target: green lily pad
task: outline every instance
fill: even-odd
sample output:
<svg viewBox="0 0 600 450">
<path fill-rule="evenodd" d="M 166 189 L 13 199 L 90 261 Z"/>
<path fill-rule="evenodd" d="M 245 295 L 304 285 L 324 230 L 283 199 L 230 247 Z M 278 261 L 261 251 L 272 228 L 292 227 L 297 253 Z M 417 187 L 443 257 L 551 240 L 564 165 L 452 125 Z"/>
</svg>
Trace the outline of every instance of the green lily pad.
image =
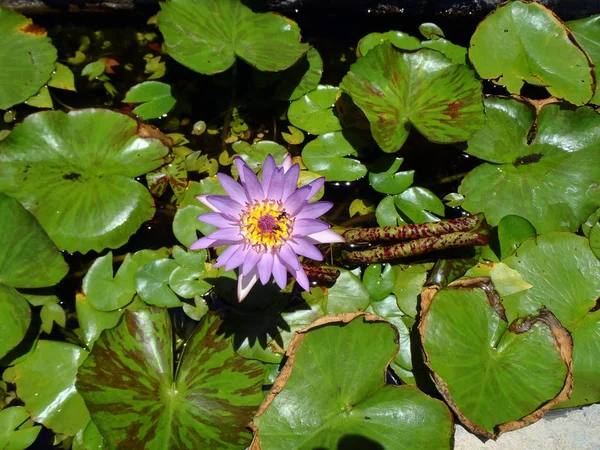
<svg viewBox="0 0 600 450">
<path fill-rule="evenodd" d="M 360 56 L 364 56 L 372 49 L 384 42 L 389 42 L 399 49 L 406 50 L 418 50 L 421 46 L 419 40 L 415 37 L 399 31 L 390 30 L 390 31 L 382 33 L 376 32 L 370 33 L 359 40 L 357 51 Z"/>
<path fill-rule="evenodd" d="M 146 179 L 150 192 L 157 197 L 162 196 L 166 190 L 169 185 L 177 198 L 181 196 L 187 187 L 188 179 L 187 164 L 192 161 L 189 158 L 185 160 L 179 156 L 171 154 L 168 158 L 166 164 L 154 171 L 147 174 Z"/>
<path fill-rule="evenodd" d="M 461 207 L 471 212 L 484 212 L 489 224 L 498 224 L 501 218 L 508 215 L 518 215 L 528 220 L 539 233 L 556 230 L 575 231 L 600 204 L 600 166 L 597 162 L 597 149 L 600 144 L 600 115 L 585 106 L 572 111 L 554 103 L 542 108 L 536 122 L 535 111 L 527 105 L 514 100 L 488 98 L 485 102 L 487 123 L 468 143 L 468 153 L 490 162 L 476 168 L 461 182 L 458 192 L 466 197 Z M 533 136 L 530 130 L 535 124 L 537 131 Z"/>
<path fill-rule="evenodd" d="M 68 343 L 44 340 L 39 340 L 37 344 L 35 350 L 22 362 L 15 366 L 17 391 L 18 396 L 24 403 L 32 418 L 57 433 L 73 436 L 87 425 L 90 416 L 82 398 L 75 388 L 75 379 L 78 367 L 86 357 L 88 353 L 81 348 Z"/>
<path fill-rule="evenodd" d="M 600 316 L 595 311 L 600 293 L 600 263 L 591 250 L 587 239 L 570 233 L 552 232 L 538 236 L 536 240 L 528 240 L 523 243 L 515 254 L 502 261 L 520 274 L 525 282 L 531 284 L 532 288 L 507 297 L 504 302 L 509 319 L 527 314 L 544 306 L 550 310 L 572 334 L 575 345 L 573 353 L 574 365 L 574 390 L 568 405 L 573 406 L 596 402 L 600 401 L 600 374 L 597 360 L 600 344 L 598 337 Z"/>
<path fill-rule="evenodd" d="M 275 99 L 293 101 L 316 89 L 321 79 L 323 71 L 323 61 L 318 51 L 314 48 L 310 48 L 310 50 L 291 67 L 286 71 L 282 73 L 283 78 L 276 90 L 275 95 Z"/>
<path fill-rule="evenodd" d="M 126 115 L 103 109 L 85 109 L 66 113 L 59 111 L 47 111 L 27 116 L 0 144 L 0 190 L 20 201 L 37 219 L 58 248 L 73 252 L 99 251 L 107 247 L 115 248 L 124 244 L 143 222 L 153 217 L 154 207 L 151 196 L 145 187 L 131 179 L 161 166 L 168 149 L 158 140 L 151 137 L 148 130 Z"/>
<path fill-rule="evenodd" d="M 520 428 L 539 419 L 554 405 L 569 398 L 572 387 L 572 343 L 568 333 L 548 310 L 543 310 L 534 316 L 524 317 L 509 324 L 499 297 L 491 285 L 480 278 L 454 284 L 438 292 L 437 287 L 423 291 L 421 317 L 419 327 L 427 364 L 433 372 L 433 378 L 439 390 L 464 425 L 475 434 L 494 439 L 504 432 Z"/>
<path fill-rule="evenodd" d="M 103 330 L 113 328 L 118 322 L 124 311 L 123 310 L 113 311 L 102 311 L 94 308 L 89 300 L 82 294 L 76 294 L 76 310 L 78 322 L 81 328 L 82 339 L 88 348 L 92 348 L 93 344 L 98 338 Z"/>
<path fill-rule="evenodd" d="M 358 159 L 350 158 L 359 156 L 357 150 L 344 136 L 343 133 L 338 131 L 324 134 L 319 136 L 305 146 L 302 152 L 302 159 L 310 171 L 314 172 L 326 177 L 328 181 L 354 181 L 361 178 L 366 175 L 367 169 Z"/>
<path fill-rule="evenodd" d="M 288 154 L 287 149 L 276 142 L 264 140 L 249 145 L 247 142 L 239 141 L 232 145 L 232 150 L 240 156 L 255 173 L 262 169 L 262 165 L 269 154 L 272 155 L 277 165 L 281 165 Z M 232 170 L 236 167 L 233 165 Z"/>
<path fill-rule="evenodd" d="M 316 89 L 296 100 L 291 103 L 287 113 L 288 119 L 292 125 L 313 134 L 317 135 L 331 132 L 341 130 L 341 125 L 339 119 L 335 113 L 334 107 L 336 102 L 339 91 L 339 87 L 333 86 L 319 85 Z"/>
<path fill-rule="evenodd" d="M 497 232 L 500 246 L 500 258 L 504 259 L 513 254 L 523 241 L 531 238 L 535 238 L 537 234 L 535 228 L 528 220 L 516 215 L 509 215 L 502 218 L 499 223 Z"/>
<path fill-rule="evenodd" d="M 18 201 L 0 193 L 0 242 L 0 283 L 19 288 L 34 288 L 51 286 L 59 282 L 67 274 L 68 266 L 54 244 L 34 217 L 20 205 Z"/>
<path fill-rule="evenodd" d="M 600 259 L 600 223 L 596 223 L 592 228 L 589 235 L 590 245 L 590 247 L 596 256 Z"/>
<path fill-rule="evenodd" d="M 171 289 L 179 296 L 185 298 L 192 298 L 206 294 L 212 288 L 212 284 L 203 279 L 209 274 L 205 264 L 207 257 L 207 250 L 185 252 L 181 247 L 175 246 L 173 249 L 173 256 L 179 265 L 170 275 L 168 283 Z"/>
<path fill-rule="evenodd" d="M 372 316 L 349 314 L 326 317 L 295 336 L 288 351 L 290 357 L 253 422 L 255 434 L 255 448 L 265 449 L 300 448 L 336 449 L 343 448 L 377 448 L 398 450 L 420 448 L 450 448 L 454 431 L 452 418 L 444 404 L 425 395 L 412 386 L 393 386 L 385 384 L 385 370 L 398 351 L 397 332 L 390 324 Z M 315 374 L 328 373 L 328 383 L 314 383 Z"/>
<path fill-rule="evenodd" d="M 426 39 L 433 40 L 437 40 L 444 39 L 445 35 L 442 29 L 434 23 L 428 22 L 426 23 L 422 23 L 419 27 L 419 31 Z"/>
<path fill-rule="evenodd" d="M 580 44 L 590 57 L 594 66 L 594 70 L 596 81 L 596 91 L 590 102 L 596 104 L 600 104 L 600 89 L 598 89 L 598 81 L 600 78 L 600 70 L 597 68 L 600 63 L 600 14 L 582 19 L 570 21 L 565 24 L 571 31 L 577 42 Z"/>
<path fill-rule="evenodd" d="M 384 151 L 390 153 L 395 152 L 405 143 L 412 125 L 430 141 L 438 143 L 452 143 L 466 140 L 483 125 L 484 121 L 481 87 L 472 70 L 466 66 L 454 64 L 439 52 L 427 49 L 404 53 L 394 48 L 390 43 L 384 42 L 354 63 L 340 85 L 341 89 L 352 97 L 355 104 L 363 110 L 371 125 L 371 131 L 375 140 Z"/>
<path fill-rule="evenodd" d="M 94 422 L 90 420 L 86 428 L 78 432 L 73 439 L 72 450 L 107 450 L 107 445 Z"/>
<path fill-rule="evenodd" d="M 159 259 L 148 263 L 138 269 L 135 276 L 136 289 L 139 295 L 147 304 L 165 307 L 174 307 L 181 306 L 181 302 L 177 296 L 168 285 L 172 273 L 179 267 L 176 261 L 169 259 Z"/>
<path fill-rule="evenodd" d="M 365 270 L 363 276 L 363 283 L 372 301 L 379 301 L 385 299 L 393 290 L 396 278 L 393 269 L 392 265 L 379 263 L 375 264 L 370 264 Z"/>
<path fill-rule="evenodd" d="M 564 23 L 548 9 L 539 3 L 531 2 L 512 1 L 500 6 L 480 23 L 472 37 L 469 50 L 469 57 L 480 76 L 492 80 L 495 84 L 505 85 L 509 92 L 519 94 L 524 82 L 544 87 L 553 95 L 576 104 L 588 103 L 593 95 L 594 83 L 590 64 L 584 51 L 573 39 Z"/>
<path fill-rule="evenodd" d="M 167 310 L 154 307 L 133 312 L 127 311 L 122 322 L 114 329 L 104 331 L 78 373 L 77 388 L 84 398 L 94 421 L 110 447 L 157 449 L 198 449 L 203 448 L 218 449 L 245 448 L 251 438 L 245 428 L 263 397 L 261 391 L 264 370 L 260 363 L 243 359 L 235 354 L 229 341 L 219 331 L 222 322 L 215 316 L 207 316 L 188 341 L 176 371 L 174 371 L 173 332 Z"/>
<path fill-rule="evenodd" d="M 414 170 L 406 171 L 398 171 L 404 159 L 402 158 L 381 158 L 378 162 L 369 172 L 369 183 L 376 191 L 386 194 L 397 194 L 401 193 L 407 189 L 412 185 L 414 178 Z"/>
<path fill-rule="evenodd" d="M 327 290 L 325 308 L 326 314 L 342 314 L 346 312 L 361 311 L 365 309 L 369 303 L 369 292 L 363 284 L 358 276 L 347 270 L 340 270 L 340 274 L 333 286 Z"/>
<path fill-rule="evenodd" d="M 33 24 L 31 20 L 13 11 L 0 8 L 0 35 L 3 41 L 0 51 L 0 59 L 2 63 L 2 70 L 0 76 L 0 109 L 7 109 L 16 104 L 20 103 L 33 96 L 48 82 L 54 69 L 57 56 L 57 51 L 50 41 L 44 28 Z"/>
<path fill-rule="evenodd" d="M 221 73 L 231 67 L 235 61 L 236 56 L 262 71 L 281 71 L 293 65 L 309 48 L 308 44 L 300 43 L 299 29 L 295 23 L 278 14 L 270 13 L 255 13 L 239 0 L 208 0 L 199 2 L 194 0 L 172 0 L 162 3 L 158 19 L 159 28 L 165 39 L 165 46 L 167 53 L 180 63 L 195 71 L 205 74 Z"/>
<path fill-rule="evenodd" d="M 158 118 L 168 113 L 174 106 L 176 102 L 175 98 L 171 95 L 171 86 L 165 83 L 154 81 L 147 81 L 136 85 L 127 91 L 125 97 L 122 101 L 125 103 L 143 103 L 132 110 L 132 112 L 145 120 Z"/>
<path fill-rule="evenodd" d="M 395 277 L 395 283 L 392 291 L 396 297 L 398 306 L 403 313 L 414 319 L 416 318 L 418 313 L 417 308 L 420 294 L 427 279 L 428 272 L 432 267 L 433 263 L 426 263 L 422 264 L 402 265 L 403 264 L 394 265 L 393 269 Z"/>
<path fill-rule="evenodd" d="M 76 91 L 75 85 L 74 76 L 73 72 L 66 66 L 60 63 L 56 63 L 55 68 L 49 81 L 48 82 L 48 87 L 54 87 L 60 89 L 72 91 Z"/>
<path fill-rule="evenodd" d="M 29 327 L 31 319 L 31 311 L 27 300 L 21 294 L 11 287 L 4 285 L 0 282 L 0 337 L 0 360 L 11 350 L 22 341 Z"/>
<path fill-rule="evenodd" d="M 42 427 L 38 426 L 33 426 L 33 424 L 29 419 L 29 414 L 24 406 L 17 406 L 4 409 L 0 411 L 0 448 L 3 450 L 24 450 L 30 447 L 36 439 Z"/>
</svg>

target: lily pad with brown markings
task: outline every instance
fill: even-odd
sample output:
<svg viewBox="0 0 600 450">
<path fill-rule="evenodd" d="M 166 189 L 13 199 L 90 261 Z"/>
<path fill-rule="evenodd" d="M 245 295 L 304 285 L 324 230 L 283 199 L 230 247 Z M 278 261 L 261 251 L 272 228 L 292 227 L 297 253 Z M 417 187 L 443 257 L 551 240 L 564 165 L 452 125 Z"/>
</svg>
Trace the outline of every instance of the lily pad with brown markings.
<svg viewBox="0 0 600 450">
<path fill-rule="evenodd" d="M 389 153 L 397 151 L 407 139 L 410 130 L 413 126 L 427 139 L 436 143 L 452 143 L 466 140 L 483 125 L 484 120 L 481 85 L 470 68 L 462 64 L 455 64 L 436 50 L 422 49 L 412 52 L 403 52 L 384 41 L 354 63 L 339 87 L 350 96 L 354 102 L 365 114 L 371 125 L 371 131 L 375 140 L 384 151 Z"/>
<path fill-rule="evenodd" d="M 78 372 L 77 389 L 83 397 L 93 419 L 110 448 L 145 449 L 233 449 L 246 447 L 251 439 L 246 426 L 263 398 L 261 391 L 264 371 L 260 363 L 243 359 L 236 355 L 229 339 L 220 332 L 221 321 L 215 316 L 206 316 L 187 342 L 175 372 L 173 332 L 167 309 L 153 308 L 127 311 L 122 322 L 115 328 L 104 331 Z"/>
<path fill-rule="evenodd" d="M 501 300 L 488 278 L 456 281 L 443 290 L 433 287 L 423 291 L 420 330 L 427 365 L 431 370 L 436 385 L 446 401 L 469 430 L 484 437 L 496 439 L 503 432 L 517 429 L 539 420 L 552 406 L 568 399 L 572 389 L 572 343 L 570 335 L 550 311 L 542 309 L 538 314 L 518 319 L 509 324 Z"/>
</svg>

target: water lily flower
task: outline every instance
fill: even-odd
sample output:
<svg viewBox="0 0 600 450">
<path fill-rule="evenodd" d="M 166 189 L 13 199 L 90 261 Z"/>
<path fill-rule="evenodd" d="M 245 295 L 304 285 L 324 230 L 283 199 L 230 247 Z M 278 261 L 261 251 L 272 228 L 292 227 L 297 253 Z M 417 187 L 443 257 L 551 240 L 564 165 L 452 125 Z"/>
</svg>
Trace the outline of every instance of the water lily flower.
<svg viewBox="0 0 600 450">
<path fill-rule="evenodd" d="M 302 288 L 309 290 L 309 281 L 299 261 L 299 255 L 316 260 L 322 260 L 323 256 L 314 244 L 344 242 L 342 237 L 330 229 L 330 225 L 316 219 L 331 209 L 333 203 L 325 201 L 309 202 L 325 182 L 325 178 L 319 178 L 304 186 L 297 188 L 300 166 L 292 163 L 289 154 L 281 165 L 277 166 L 273 157 L 269 154 L 264 161 L 261 181 L 240 156 L 234 159 L 239 174 L 240 184 L 226 174 L 218 173 L 217 177 L 228 195 L 202 195 L 195 197 L 214 211 L 198 216 L 201 221 L 219 228 L 193 243 L 189 249 L 199 249 L 229 245 L 218 258 L 214 267 L 224 266 L 226 270 L 239 269 L 237 294 L 239 301 L 243 300 L 258 280 L 264 285 L 273 277 L 282 290 L 287 285 L 287 271 L 291 274 Z"/>
</svg>

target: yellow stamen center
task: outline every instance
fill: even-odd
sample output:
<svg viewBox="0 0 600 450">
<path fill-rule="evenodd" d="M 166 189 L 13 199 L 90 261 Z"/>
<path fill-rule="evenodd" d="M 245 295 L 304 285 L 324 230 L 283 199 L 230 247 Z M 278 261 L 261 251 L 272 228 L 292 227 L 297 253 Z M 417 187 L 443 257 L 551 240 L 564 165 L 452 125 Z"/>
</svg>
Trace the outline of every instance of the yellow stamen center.
<svg viewBox="0 0 600 450">
<path fill-rule="evenodd" d="M 268 200 L 256 201 L 252 204 L 247 204 L 246 209 L 242 213 L 240 217 L 240 227 L 247 241 L 250 245 L 263 247 L 266 250 L 281 247 L 291 235 L 293 228 L 294 220 L 287 214 L 280 201 Z"/>
</svg>

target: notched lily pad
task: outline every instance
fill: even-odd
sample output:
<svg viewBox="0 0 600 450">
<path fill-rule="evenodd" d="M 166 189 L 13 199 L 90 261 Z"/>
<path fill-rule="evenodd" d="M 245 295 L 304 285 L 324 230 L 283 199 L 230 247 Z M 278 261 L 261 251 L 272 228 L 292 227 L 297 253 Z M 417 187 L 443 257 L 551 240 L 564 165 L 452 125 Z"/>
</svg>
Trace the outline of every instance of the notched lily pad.
<svg viewBox="0 0 600 450">
<path fill-rule="evenodd" d="M 357 159 L 351 157 L 358 157 L 358 152 L 353 143 L 347 140 L 342 132 L 338 131 L 324 134 L 307 144 L 302 151 L 302 159 L 310 171 L 326 177 L 328 181 L 354 181 L 363 177 L 367 172 L 367 168 Z"/>
<path fill-rule="evenodd" d="M 76 387 L 85 400 L 93 420 L 110 447 L 157 449 L 171 448 L 184 449 L 212 448 L 217 449 L 245 448 L 251 437 L 245 428 L 263 397 L 261 392 L 264 370 L 260 363 L 243 359 L 235 354 L 230 342 L 220 331 L 221 321 L 215 316 L 206 316 L 188 341 L 177 369 L 174 373 L 173 334 L 170 318 L 166 309 L 154 307 L 133 312 L 128 310 L 118 327 L 103 332 L 89 356 L 79 370 Z"/>
<path fill-rule="evenodd" d="M 0 8 L 0 36 L 2 36 L 2 45 L 0 49 L 0 61 L 2 61 L 2 69 L 0 73 L 0 109 L 6 109 L 35 95 L 50 78 L 55 66 L 57 51 L 50 41 L 44 28 L 33 24 L 31 20 L 11 10 Z"/>
<path fill-rule="evenodd" d="M 544 6 L 535 2 L 510 1 L 500 6 L 480 23 L 471 39 L 469 57 L 481 77 L 491 79 L 495 83 L 506 86 L 509 92 L 519 94 L 524 82 L 544 87 L 553 95 L 576 104 L 583 104 L 589 102 L 596 88 L 591 65 L 585 52 L 572 37 L 570 31 L 560 19 Z"/>
<path fill-rule="evenodd" d="M 484 119 L 481 86 L 473 71 L 463 64 L 457 65 L 437 51 L 425 49 L 407 53 L 397 50 L 387 41 L 374 48 L 352 65 L 351 69 L 341 82 L 340 88 L 352 97 L 353 101 L 365 114 L 371 125 L 371 131 L 375 140 L 384 151 L 390 153 L 397 151 L 405 143 L 412 125 L 430 141 L 438 143 L 452 143 L 466 140 L 483 125 Z"/>
<path fill-rule="evenodd" d="M 255 13 L 239 0 L 170 0 L 162 3 L 158 19 L 159 28 L 165 39 L 165 46 L 167 53 L 180 63 L 200 73 L 209 74 L 223 72 L 233 65 L 237 56 L 258 69 L 264 71 L 281 71 L 291 66 L 310 49 L 308 44 L 300 43 L 299 27 L 289 19 L 274 13 Z"/>
<path fill-rule="evenodd" d="M 59 249 L 75 252 L 99 251 L 105 248 L 115 248 L 123 245 L 144 221 L 151 219 L 154 213 L 154 205 L 150 194 L 144 186 L 132 179 L 162 165 L 169 149 L 159 140 L 162 135 L 153 129 L 140 126 L 134 119 L 116 112 L 100 109 L 73 110 L 68 114 L 61 111 L 48 111 L 30 115 L 12 130 L 10 135 L 0 142 L 0 190 L 16 199 L 34 215 Z"/>
<path fill-rule="evenodd" d="M 513 100 L 488 98 L 485 102 L 487 124 L 469 140 L 467 152 L 490 162 L 481 165 L 470 172 L 460 185 L 458 192 L 466 197 L 461 207 L 472 213 L 484 212 L 489 223 L 495 225 L 505 216 L 518 215 L 528 220 L 539 233 L 556 230 L 575 231 L 600 204 L 600 168 L 597 149 L 600 144 L 600 115 L 590 108 L 582 107 L 572 110 L 559 104 L 550 104 L 542 107 L 537 118 L 534 110 L 530 105 Z"/>
<path fill-rule="evenodd" d="M 2 358 L 20 342 L 22 341 L 29 327 L 31 319 L 31 311 L 26 298 L 13 288 L 0 283 L 0 335 L 3 339 L 0 339 L 0 358 Z"/>
<path fill-rule="evenodd" d="M 456 281 L 440 291 L 438 287 L 427 288 L 422 294 L 420 332 L 425 353 L 425 361 L 431 370 L 434 381 L 442 395 L 464 425 L 471 431 L 482 436 L 495 439 L 504 432 L 520 428 L 538 420 L 553 406 L 569 398 L 573 385 L 572 362 L 572 341 L 568 332 L 548 309 L 541 309 L 538 314 L 520 318 L 509 324 L 500 298 L 489 279 L 470 279 Z"/>
<path fill-rule="evenodd" d="M 288 348 L 288 359 L 273 387 L 253 421 L 255 438 L 250 449 L 313 448 L 325 449 L 362 448 L 369 444 L 383 449 L 450 448 L 454 429 L 452 418 L 444 404 L 427 396 L 413 386 L 393 386 L 384 384 L 386 368 L 398 352 L 397 333 L 392 325 L 375 316 L 358 313 L 323 317 L 295 335 Z M 328 383 L 314 383 L 315 373 L 328 373 Z"/>
</svg>

